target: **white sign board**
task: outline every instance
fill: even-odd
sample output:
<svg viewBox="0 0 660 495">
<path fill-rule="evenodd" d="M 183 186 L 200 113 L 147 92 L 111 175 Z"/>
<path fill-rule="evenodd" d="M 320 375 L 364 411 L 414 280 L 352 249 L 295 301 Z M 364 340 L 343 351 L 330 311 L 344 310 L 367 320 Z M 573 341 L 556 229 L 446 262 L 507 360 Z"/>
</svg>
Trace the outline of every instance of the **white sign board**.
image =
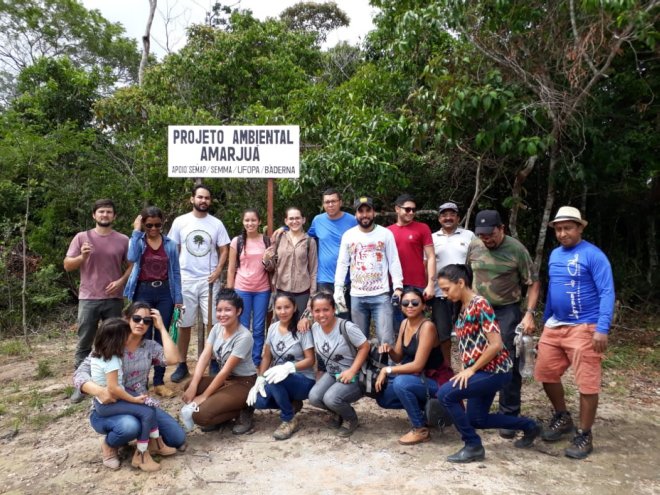
<svg viewBox="0 0 660 495">
<path fill-rule="evenodd" d="M 218 177 L 241 178 L 299 178 L 299 126 L 168 126 L 168 177 Z"/>
</svg>

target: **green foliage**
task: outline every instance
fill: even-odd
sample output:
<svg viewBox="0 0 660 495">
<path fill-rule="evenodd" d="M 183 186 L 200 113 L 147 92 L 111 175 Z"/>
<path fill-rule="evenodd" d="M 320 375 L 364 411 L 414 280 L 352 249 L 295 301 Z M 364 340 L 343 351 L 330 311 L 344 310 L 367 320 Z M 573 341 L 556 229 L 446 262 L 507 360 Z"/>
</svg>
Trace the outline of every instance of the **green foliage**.
<svg viewBox="0 0 660 495">
<path fill-rule="evenodd" d="M 50 366 L 50 360 L 43 359 L 38 362 L 36 378 L 41 379 L 53 376 L 53 372 Z"/>
<path fill-rule="evenodd" d="M 29 350 L 23 341 L 16 339 L 9 339 L 0 341 L 0 355 L 7 356 L 26 356 L 29 354 Z"/>
<path fill-rule="evenodd" d="M 287 25 L 289 29 L 314 33 L 317 37 L 318 41 L 322 43 L 327 39 L 327 33 L 341 27 L 347 27 L 350 23 L 350 19 L 346 13 L 339 8 L 335 2 L 326 2 L 322 3 L 310 2 L 300 2 L 285 9 L 280 15 L 280 19 Z"/>
</svg>

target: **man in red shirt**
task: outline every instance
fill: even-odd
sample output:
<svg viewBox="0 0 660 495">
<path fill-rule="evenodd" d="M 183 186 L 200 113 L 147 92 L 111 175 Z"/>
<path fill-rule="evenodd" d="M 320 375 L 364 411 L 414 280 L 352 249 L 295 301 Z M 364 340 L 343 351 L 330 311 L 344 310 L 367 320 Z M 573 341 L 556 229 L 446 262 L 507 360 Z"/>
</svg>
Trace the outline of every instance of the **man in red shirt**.
<svg viewBox="0 0 660 495">
<path fill-rule="evenodd" d="M 434 247 L 430 228 L 425 224 L 414 220 L 417 209 L 414 197 L 409 194 L 402 194 L 395 200 L 395 210 L 397 214 L 397 223 L 388 227 L 394 236 L 402 268 L 404 287 L 411 286 L 418 288 L 422 292 L 426 300 L 432 300 L 435 294 L 435 283 L 436 263 Z M 394 329 L 397 334 L 401 322 L 404 318 L 396 304 L 394 312 Z"/>
</svg>

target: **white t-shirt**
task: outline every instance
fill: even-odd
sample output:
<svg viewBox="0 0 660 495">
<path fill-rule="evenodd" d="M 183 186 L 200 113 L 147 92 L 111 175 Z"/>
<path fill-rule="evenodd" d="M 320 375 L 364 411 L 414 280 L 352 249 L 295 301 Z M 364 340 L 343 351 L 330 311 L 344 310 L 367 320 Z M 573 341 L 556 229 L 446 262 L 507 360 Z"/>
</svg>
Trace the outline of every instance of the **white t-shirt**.
<svg viewBox="0 0 660 495">
<path fill-rule="evenodd" d="M 343 285 L 345 280 L 346 272 L 350 266 L 351 296 L 374 296 L 390 292 L 389 280 L 391 276 L 393 289 L 402 288 L 403 284 L 402 270 L 394 237 L 391 231 L 377 224 L 371 232 L 364 232 L 357 226 L 346 231 L 342 237 L 335 277 L 335 285 Z"/>
<path fill-rule="evenodd" d="M 184 280 L 207 278 L 218 265 L 218 257 L 217 248 L 230 244 L 230 239 L 222 222 L 215 217 L 209 214 L 202 218 L 195 217 L 192 211 L 176 218 L 168 235 L 173 241 L 180 245 L 180 254 L 179 259 L 182 278 Z"/>
<path fill-rule="evenodd" d="M 335 325 L 330 333 L 326 334 L 318 323 L 314 323 L 311 330 L 313 337 L 315 349 L 319 360 L 322 360 L 327 372 L 334 374 L 340 373 L 349 369 L 353 364 L 355 357 L 354 352 L 350 347 L 342 335 L 340 328 L 340 319 L 337 317 Z M 357 325 L 347 320 L 346 325 L 346 334 L 353 345 L 356 349 L 365 342 L 366 338 L 364 334 Z"/>
<path fill-rule="evenodd" d="M 280 365 L 286 362 L 298 362 L 304 359 L 304 350 L 315 348 L 311 332 L 296 332 L 297 339 L 289 332 L 283 335 L 279 331 L 279 322 L 274 322 L 269 328 L 266 343 L 269 346 L 272 357 L 271 366 Z M 311 379 L 315 378 L 313 367 L 309 367 L 298 372 Z"/>
<path fill-rule="evenodd" d="M 469 245 L 474 236 L 472 231 L 460 228 L 458 228 L 449 236 L 441 229 L 433 234 L 432 236 L 436 258 L 436 275 L 440 269 L 450 264 L 465 264 Z M 436 276 L 435 284 L 435 297 L 442 297 L 442 292 L 438 286 Z"/>
</svg>

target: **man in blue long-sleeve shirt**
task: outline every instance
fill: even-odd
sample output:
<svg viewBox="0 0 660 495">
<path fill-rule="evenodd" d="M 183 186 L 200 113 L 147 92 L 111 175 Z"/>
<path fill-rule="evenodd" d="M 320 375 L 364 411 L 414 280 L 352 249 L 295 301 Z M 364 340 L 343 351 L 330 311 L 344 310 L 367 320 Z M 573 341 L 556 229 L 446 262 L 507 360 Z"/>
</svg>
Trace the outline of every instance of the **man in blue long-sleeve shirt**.
<svg viewBox="0 0 660 495">
<path fill-rule="evenodd" d="M 535 370 L 535 379 L 541 382 L 555 410 L 553 417 L 541 436 L 546 441 L 558 441 L 564 434 L 573 433 L 573 422 L 566 406 L 561 377 L 569 366 L 573 368 L 580 395 L 580 425 L 570 445 L 565 451 L 566 456 L 577 459 L 584 459 L 593 451 L 591 430 L 597 410 L 601 381 L 601 361 L 607 346 L 609 329 L 613 313 L 615 293 L 612 272 L 608 258 L 599 248 L 581 238 L 587 223 L 576 208 L 564 206 L 559 209 L 555 218 L 549 225 L 554 228 L 556 237 L 561 246 L 552 251 L 549 261 L 549 282 L 544 317 L 544 329 L 538 347 L 538 357 Z"/>
</svg>

